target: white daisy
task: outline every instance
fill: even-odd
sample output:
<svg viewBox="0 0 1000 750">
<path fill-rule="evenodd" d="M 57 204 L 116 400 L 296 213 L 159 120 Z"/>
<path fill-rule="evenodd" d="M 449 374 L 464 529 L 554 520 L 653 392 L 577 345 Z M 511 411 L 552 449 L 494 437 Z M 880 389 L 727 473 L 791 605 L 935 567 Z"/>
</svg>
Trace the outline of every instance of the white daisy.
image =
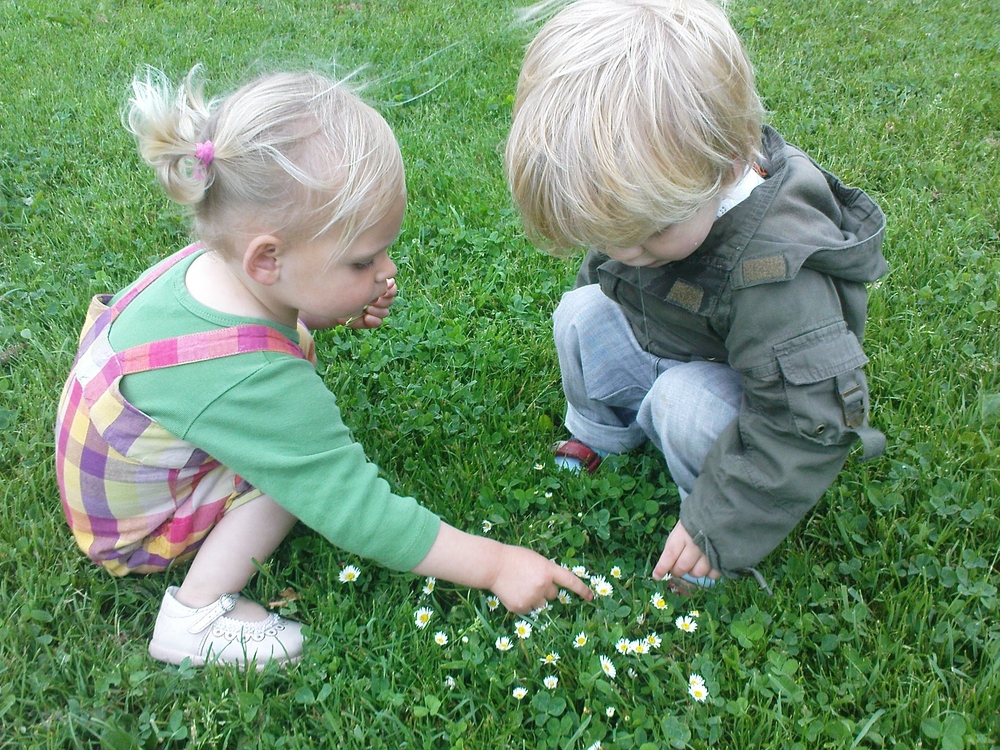
<svg viewBox="0 0 1000 750">
<path fill-rule="evenodd" d="M 532 632 L 532 625 L 528 622 L 524 620 L 519 620 L 514 625 L 515 633 L 519 639 L 526 639 L 530 637 Z"/>
<path fill-rule="evenodd" d="M 484 534 L 489 532 L 492 529 L 493 525 L 489 520 L 484 520 L 482 523 L 482 530 Z"/>
<path fill-rule="evenodd" d="M 550 602 L 546 602 L 543 606 L 533 609 L 527 614 L 534 619 L 537 619 L 540 614 L 548 610 L 552 609 L 553 606 Z"/>
<path fill-rule="evenodd" d="M 593 576 L 591 579 L 591 586 L 596 594 L 600 596 L 610 596 L 614 590 L 612 584 L 606 580 L 603 576 Z"/>
<path fill-rule="evenodd" d="M 601 744 L 599 740 L 598 740 L 588 747 L 587 750 L 601 750 Z"/>
<path fill-rule="evenodd" d="M 540 662 L 544 664 L 553 664 L 559 661 L 560 655 L 556 652 L 548 652 L 544 657 L 540 659 Z"/>
<path fill-rule="evenodd" d="M 487 605 L 490 611 L 495 611 L 500 605 L 500 600 L 495 596 L 487 596 L 486 601 Z"/>
<path fill-rule="evenodd" d="M 523 699 L 528 693 L 527 689 L 521 686 L 517 686 L 512 692 L 513 697 L 518 700 Z"/>
<path fill-rule="evenodd" d="M 571 570 L 576 576 L 583 579 L 587 579 L 589 576 L 587 571 L 585 567 L 581 565 L 572 566 Z"/>
<path fill-rule="evenodd" d="M 576 648 L 580 648 L 586 645 L 588 641 L 588 639 L 584 632 L 580 632 L 574 637 L 573 642 L 573 646 Z"/>
<path fill-rule="evenodd" d="M 424 594 L 430 594 L 434 591 L 436 584 L 436 578 L 432 577 L 428 577 L 422 590 Z"/>
<path fill-rule="evenodd" d="M 697 622 L 689 616 L 680 616 L 674 621 L 677 628 L 686 632 L 694 632 L 697 628 Z"/>
<path fill-rule="evenodd" d="M 620 638 L 615 645 L 615 649 L 620 653 L 624 655 L 628 653 L 629 647 L 629 640 L 625 638 Z"/>
<path fill-rule="evenodd" d="M 622 572 L 620 566 L 614 566 L 610 572 L 611 577 L 618 579 L 621 578 Z"/>
<path fill-rule="evenodd" d="M 657 633 L 653 632 L 646 636 L 645 640 L 647 644 L 651 648 L 659 648 L 662 642 L 661 638 Z"/>
<path fill-rule="evenodd" d="M 500 652 L 505 652 L 514 647 L 509 637 L 505 636 L 501 636 L 496 639 L 495 646 Z"/>
<path fill-rule="evenodd" d="M 558 684 L 558 677 L 553 675 L 548 675 L 543 680 L 543 684 L 546 688 L 551 690 L 556 688 Z"/>
<path fill-rule="evenodd" d="M 658 592 L 651 595 L 650 601 L 653 607 L 660 610 L 664 609 L 668 606 L 663 596 Z"/>
<path fill-rule="evenodd" d="M 357 566 L 349 565 L 342 569 L 339 575 L 339 581 L 342 583 L 350 583 L 354 582 L 359 578 L 361 571 Z"/>
<path fill-rule="evenodd" d="M 614 706 L 608 706 L 605 711 L 606 715 L 608 718 L 612 718 L 615 714 L 616 710 Z"/>
<path fill-rule="evenodd" d="M 690 684 L 688 690 L 689 694 L 698 702 L 704 702 L 709 696 L 707 688 L 702 684 Z"/>
<path fill-rule="evenodd" d="M 704 687 L 705 685 L 705 680 L 701 675 L 696 673 L 692 673 L 689 677 L 689 687 L 696 685 Z"/>
<path fill-rule="evenodd" d="M 418 628 L 421 629 L 425 628 L 430 621 L 433 615 L 433 610 L 428 607 L 422 607 L 417 610 L 415 614 L 415 623 Z"/>
<path fill-rule="evenodd" d="M 453 676 L 449 675 L 444 679 L 444 684 L 450 691 L 456 687 L 456 682 Z"/>
<path fill-rule="evenodd" d="M 631 653 L 638 655 L 644 655 L 649 653 L 650 648 L 648 644 L 645 640 L 639 639 L 630 642 L 629 646 Z"/>
<path fill-rule="evenodd" d="M 442 631 L 438 631 L 434 636 L 435 644 L 436 642 L 439 646 L 443 646 L 447 645 L 449 639 L 446 633 Z"/>
<path fill-rule="evenodd" d="M 599 657 L 602 670 L 609 678 L 613 679 L 616 677 L 617 671 L 613 663 L 610 658 L 604 655 L 600 655 Z"/>
<path fill-rule="evenodd" d="M 569 592 L 565 590 L 560 590 L 557 597 L 559 602 L 563 604 L 571 604 L 571 596 Z"/>
</svg>

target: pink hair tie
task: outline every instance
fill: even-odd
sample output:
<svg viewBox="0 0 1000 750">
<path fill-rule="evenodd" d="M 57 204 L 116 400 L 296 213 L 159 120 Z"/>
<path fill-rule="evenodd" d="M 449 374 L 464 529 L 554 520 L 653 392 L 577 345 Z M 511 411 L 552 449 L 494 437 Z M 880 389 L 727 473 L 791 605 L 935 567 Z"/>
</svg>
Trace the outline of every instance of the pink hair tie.
<svg viewBox="0 0 1000 750">
<path fill-rule="evenodd" d="M 197 143 L 194 156 L 199 161 L 205 166 L 208 166 L 214 160 L 214 145 L 211 140 L 207 140 L 202 143 Z"/>
</svg>

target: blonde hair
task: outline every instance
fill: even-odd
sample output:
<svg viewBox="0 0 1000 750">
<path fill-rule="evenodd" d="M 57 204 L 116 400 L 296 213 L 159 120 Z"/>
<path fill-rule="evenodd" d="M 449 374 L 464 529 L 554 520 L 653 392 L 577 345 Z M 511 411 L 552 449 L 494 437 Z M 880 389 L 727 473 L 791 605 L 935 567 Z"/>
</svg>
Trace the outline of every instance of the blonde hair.
<svg viewBox="0 0 1000 750">
<path fill-rule="evenodd" d="M 124 118 L 126 128 L 135 136 L 141 157 L 155 169 L 158 180 L 173 201 L 191 208 L 196 238 L 224 254 L 236 251 L 233 238 L 247 233 L 280 232 L 291 242 L 315 238 L 335 227 L 339 230 L 339 247 L 342 251 L 361 233 L 381 219 L 406 188 L 401 154 L 393 133 L 381 115 L 358 98 L 343 81 L 336 81 L 314 72 L 264 74 L 223 99 L 205 100 L 199 66 L 195 66 L 175 90 L 162 72 L 151 68 L 132 82 L 132 93 Z M 210 158 L 196 158 L 196 150 L 210 140 Z"/>
<path fill-rule="evenodd" d="M 512 126 L 506 148 L 505 163 L 510 190 L 520 210 L 529 239 L 553 254 L 575 246 L 627 247 L 641 242 L 672 224 L 687 220 L 734 179 L 734 166 L 751 164 L 760 145 L 763 109 L 755 89 L 752 67 L 739 39 L 722 9 L 707 0 L 576 0 L 547 21 L 527 49 L 518 84 Z"/>
</svg>

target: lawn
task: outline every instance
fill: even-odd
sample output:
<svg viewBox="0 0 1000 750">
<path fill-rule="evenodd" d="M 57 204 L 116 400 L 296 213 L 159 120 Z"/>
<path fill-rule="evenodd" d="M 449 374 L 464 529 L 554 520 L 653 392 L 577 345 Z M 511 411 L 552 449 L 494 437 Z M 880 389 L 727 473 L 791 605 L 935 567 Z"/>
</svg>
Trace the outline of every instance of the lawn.
<svg viewBox="0 0 1000 750">
<path fill-rule="evenodd" d="M 651 567 L 677 514 L 679 496 L 652 449 L 609 459 L 593 477 L 562 474 L 549 463 L 548 445 L 562 436 L 563 405 L 549 315 L 575 276 L 575 263 L 542 256 L 525 242 L 502 177 L 501 156 L 526 29 L 512 26 L 514 5 L 483 0 L 321 2 L 1 0 L 0 5 L 0 681 L 0 748 L 592 748 L 962 748 L 1000 748 L 1000 518 L 1000 324 L 996 305 L 1000 265 L 1000 9 L 995 2 L 946 0 L 734 0 L 729 9 L 752 54 L 771 124 L 847 182 L 865 188 L 886 210 L 889 274 L 871 289 L 866 341 L 874 423 L 889 437 L 886 456 L 862 465 L 855 454 L 815 510 L 760 567 L 774 596 L 746 578 L 693 597 L 677 596 L 650 578 Z M 320 369 L 357 438 L 398 492 L 415 496 L 457 527 L 525 545 L 603 578 L 595 603 L 561 602 L 532 620 L 493 610 L 485 594 L 382 569 L 341 552 L 307 529 L 296 529 L 247 592 L 308 625 L 311 637 L 300 665 L 259 673 L 163 666 L 145 654 L 162 591 L 184 573 L 113 580 L 80 556 L 61 516 L 52 460 L 54 407 L 90 296 L 117 288 L 186 241 L 186 225 L 140 162 L 118 119 L 128 82 L 147 63 L 176 78 L 203 62 L 214 94 L 266 69 L 314 67 L 357 76 L 397 133 L 408 170 L 409 209 L 395 253 L 401 296 L 387 328 L 375 332 L 333 331 L 319 334 Z M 339 580 L 348 564 L 361 570 L 356 582 Z"/>
</svg>

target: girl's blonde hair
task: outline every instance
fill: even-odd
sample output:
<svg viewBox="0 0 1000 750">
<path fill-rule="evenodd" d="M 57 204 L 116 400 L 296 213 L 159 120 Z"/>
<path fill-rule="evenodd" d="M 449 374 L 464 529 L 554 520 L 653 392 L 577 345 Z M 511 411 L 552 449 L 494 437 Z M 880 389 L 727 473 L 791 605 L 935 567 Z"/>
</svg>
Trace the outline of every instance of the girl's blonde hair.
<svg viewBox="0 0 1000 750">
<path fill-rule="evenodd" d="M 205 101 L 199 65 L 175 89 L 162 72 L 151 68 L 132 82 L 132 93 L 124 119 L 127 128 L 136 138 L 141 157 L 155 169 L 158 180 L 173 201 L 191 207 L 196 237 L 213 249 L 227 254 L 239 250 L 234 239 L 247 234 L 278 232 L 290 242 L 309 241 L 336 227 L 341 251 L 383 216 L 406 188 L 401 153 L 390 127 L 376 111 L 359 99 L 346 84 L 313 72 L 265 74 L 224 98 Z"/>
<path fill-rule="evenodd" d="M 510 190 L 520 210 L 529 239 L 554 254 L 575 246 L 627 247 L 641 242 L 672 224 L 685 221 L 734 179 L 734 166 L 752 164 L 760 144 L 763 109 L 755 89 L 752 67 L 739 39 L 722 9 L 707 0 L 577 0 L 552 17 L 529 45 L 519 79 L 505 161 Z"/>
</svg>

